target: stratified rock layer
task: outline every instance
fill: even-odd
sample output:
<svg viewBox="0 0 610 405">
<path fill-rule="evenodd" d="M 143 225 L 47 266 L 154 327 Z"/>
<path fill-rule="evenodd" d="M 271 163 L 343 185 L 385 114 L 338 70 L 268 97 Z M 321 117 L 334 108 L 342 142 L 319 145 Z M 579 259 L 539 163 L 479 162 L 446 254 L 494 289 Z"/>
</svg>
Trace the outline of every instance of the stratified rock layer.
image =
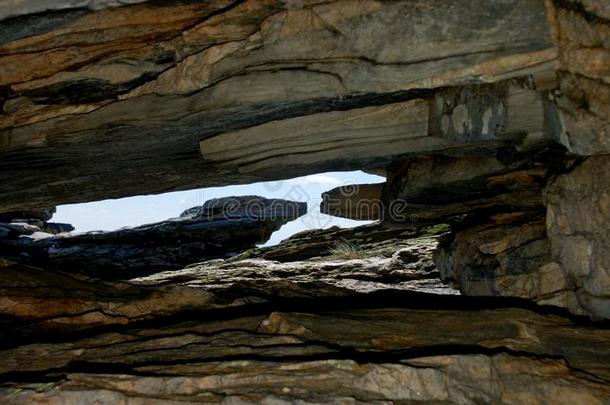
<svg viewBox="0 0 610 405">
<path fill-rule="evenodd" d="M 5 217 L 0 233 L 15 257 L 45 269 L 0 260 L 0 403 L 177 403 L 198 401 L 232 403 L 534 403 L 601 404 L 610 403 L 610 337 L 607 325 L 590 319 L 610 318 L 608 253 L 608 154 L 610 150 L 610 7 L 605 0 L 513 0 L 283 1 L 14 0 L 0 4 L 0 211 L 22 211 L 32 218 Z M 274 247 L 247 250 L 234 258 L 191 264 L 204 256 L 224 256 L 232 243 L 243 250 L 279 224 L 219 233 L 196 209 L 166 223 L 108 234 L 39 237 L 47 218 L 30 214 L 35 210 L 64 203 L 292 177 L 316 172 L 357 169 L 387 174 L 378 215 L 340 205 L 336 215 L 384 219 L 383 223 L 350 230 L 316 230 L 299 234 Z M 126 282 L 101 281 L 78 273 L 107 273 L 111 267 L 122 277 L 149 274 Z M 188 239 L 201 231 L 209 243 L 212 227 L 217 246 Z M 226 213 L 217 200 L 203 211 Z M 185 269 L 158 273 L 169 262 Z"/>
<path fill-rule="evenodd" d="M 326 1 L 313 4 L 278 1 L 147 2 L 104 9 L 111 2 L 90 2 L 95 12 L 68 2 L 50 14 L 27 14 L 29 10 L 50 8 L 32 0 L 18 4 L 19 16 L 0 21 L 4 34 L 0 39 L 0 97 L 3 112 L 0 118 L 0 211 L 205 186 L 231 184 L 290 177 L 318 171 L 378 167 L 399 156 L 417 152 L 467 148 L 473 143 L 461 126 L 458 137 L 428 130 L 436 115 L 435 98 L 446 86 L 485 83 L 520 77 L 518 90 L 529 80 L 530 93 L 507 92 L 508 85 L 484 87 L 490 98 L 514 100 L 515 104 L 498 105 L 476 119 L 478 129 L 488 128 L 484 140 L 511 140 L 529 131 L 521 126 L 540 111 L 544 99 L 534 89 L 548 89 L 549 75 L 557 65 L 557 52 L 544 0 L 468 1 L 451 6 L 440 0 L 384 2 Z M 467 113 L 447 118 L 467 125 L 472 121 Z"/>
<path fill-rule="evenodd" d="M 610 397 L 608 387 L 610 351 L 608 330 L 591 328 L 559 314 L 528 307 L 525 303 L 419 293 L 397 289 L 389 285 L 382 291 L 364 293 L 346 288 L 303 288 L 297 276 L 280 281 L 264 272 L 254 279 L 235 278 L 233 289 L 219 286 L 202 267 L 185 270 L 189 281 L 184 284 L 165 285 L 166 278 L 150 278 L 128 283 L 107 283 L 9 264 L 1 273 L 5 314 L 0 340 L 2 355 L 0 397 L 4 403 L 42 402 L 53 403 L 127 400 L 134 403 L 197 401 L 279 402 L 288 403 L 293 401 L 379 403 L 406 400 L 461 402 L 543 402 L 551 398 L 554 403 L 605 403 Z M 43 300 L 49 304 L 42 313 L 35 305 Z M 239 271 L 228 267 L 218 267 L 220 273 Z M 296 269 L 285 267 L 287 274 Z"/>
<path fill-rule="evenodd" d="M 383 212 L 382 204 L 381 200 L 384 183 L 376 183 L 374 184 L 360 184 L 344 185 L 328 191 L 322 194 L 322 201 L 320 207 L 320 211 L 325 214 L 356 220 L 380 220 Z"/>
</svg>

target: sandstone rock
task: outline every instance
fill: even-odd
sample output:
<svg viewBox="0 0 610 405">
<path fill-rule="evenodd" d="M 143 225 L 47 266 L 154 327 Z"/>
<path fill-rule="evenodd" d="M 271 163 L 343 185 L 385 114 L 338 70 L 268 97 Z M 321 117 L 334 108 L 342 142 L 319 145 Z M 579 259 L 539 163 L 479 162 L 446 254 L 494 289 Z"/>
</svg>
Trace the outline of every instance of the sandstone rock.
<svg viewBox="0 0 610 405">
<path fill-rule="evenodd" d="M 273 292 L 273 297 L 302 297 L 345 296 L 376 291 L 409 291 L 447 295 L 456 295 L 457 291 L 442 284 L 432 258 L 432 253 L 436 247 L 436 237 L 407 239 L 403 241 L 405 247 L 395 247 L 396 251 L 388 257 L 382 255 L 380 250 L 363 251 L 362 258 L 351 258 L 331 256 L 291 262 L 280 262 L 257 258 L 242 258 L 238 256 L 228 260 L 215 260 L 191 265 L 182 270 L 163 272 L 140 278 L 132 279 L 131 282 L 144 284 L 181 285 L 204 288 L 219 295 L 228 295 L 236 297 L 240 294 L 244 295 L 250 289 L 256 292 L 257 297 L 273 298 L 267 295 L 269 290 Z M 242 256 L 255 256 L 248 253 Z"/>
<path fill-rule="evenodd" d="M 542 403 L 547 401 L 559 404 L 585 403 L 590 404 L 603 404 L 610 395 L 603 383 L 592 380 L 584 375 L 574 375 L 566 364 L 558 360 L 540 361 L 502 354 L 493 356 L 471 355 L 432 356 L 401 362 L 359 363 L 352 360 L 328 360 L 302 361 L 290 364 L 257 360 L 208 363 L 186 366 L 162 366 L 170 374 L 161 376 L 145 375 L 123 376 L 108 374 L 102 376 L 83 373 L 70 374 L 63 382 L 12 385 L 0 394 L 9 405 L 26 402 L 65 403 L 78 403 L 92 401 L 100 403 L 128 402 L 133 404 L 184 403 L 182 398 L 188 397 L 190 401 L 221 403 L 254 403 L 273 404 L 312 403 L 312 397 L 318 403 L 381 404 L 403 402 L 461 403 Z M 142 372 L 161 371 L 160 367 L 142 367 Z M 405 385 L 404 381 L 411 381 L 410 387 Z M 188 372 L 186 377 L 179 375 Z"/>
<path fill-rule="evenodd" d="M 389 211 L 385 220 L 399 226 L 407 215 L 416 215 L 422 221 L 444 220 L 452 223 L 452 231 L 442 238 L 434 258 L 442 280 L 457 288 L 463 295 L 478 296 L 502 296 L 526 298 L 539 303 L 569 308 L 573 313 L 593 315 L 575 303 L 574 293 L 580 288 L 569 281 L 570 276 L 556 263 L 551 251 L 551 242 L 547 236 L 547 226 L 542 197 L 543 186 L 552 175 L 566 170 L 574 161 L 560 152 L 543 150 L 528 156 L 465 157 L 455 158 L 436 156 L 417 158 L 395 163 L 388 168 L 388 183 L 384 190 L 384 207 L 391 207 L 393 202 L 404 201 L 402 212 Z"/>
<path fill-rule="evenodd" d="M 0 44 L 0 101 L 3 113 L 0 117 L 0 208 L 5 210 L 216 185 L 222 185 L 291 177 L 326 170 L 378 168 L 399 154 L 467 146 L 426 131 L 430 98 L 443 87 L 495 82 L 520 77 L 547 75 L 555 69 L 557 53 L 543 0 L 469 1 L 451 6 L 439 0 L 355 3 L 351 1 L 308 3 L 274 1 L 240 2 L 223 1 L 124 4 L 104 1 L 48 3 L 21 0 L 3 15 Z M 519 107 L 529 116 L 540 109 L 543 98 L 535 96 Z M 305 123 L 311 126 L 310 131 L 289 133 Z M 377 119 L 367 126 L 363 114 Z M 509 118 L 509 122 L 524 123 L 529 120 Z M 511 140 L 515 133 L 499 136 Z M 497 113 L 493 122 L 504 122 Z"/>
<path fill-rule="evenodd" d="M 597 318 L 609 319 L 608 292 L 610 288 L 607 245 L 608 213 L 608 160 L 607 156 L 595 156 L 576 164 L 569 173 L 553 177 L 545 190 L 546 217 L 530 212 L 511 217 L 502 223 L 493 222 L 482 224 L 458 231 L 443 241 L 435 257 L 442 279 L 453 284 L 465 295 L 498 296 L 510 296 L 528 298 L 538 302 L 568 308 L 571 312 Z"/>
<path fill-rule="evenodd" d="M 0 4 L 0 211 L 24 211 L 0 219 L 0 403 L 181 403 L 194 401 L 232 403 L 531 403 L 602 404 L 610 402 L 610 331 L 594 319 L 609 319 L 608 201 L 610 7 L 602 0 L 501 0 L 295 1 L 11 0 Z M 252 248 L 283 223 L 305 212 L 304 205 L 274 200 L 252 206 L 250 196 L 233 201 L 215 200 L 162 223 L 105 233 L 51 235 L 67 228 L 32 210 L 64 203 L 294 177 L 323 171 L 356 169 L 388 175 L 378 212 L 349 209 L 347 197 L 332 211 L 341 216 L 383 220 L 360 228 L 306 231 L 269 248 Z M 130 279 L 121 283 L 92 276 Z"/>
<path fill-rule="evenodd" d="M 234 299 L 230 289 L 209 291 L 204 272 L 201 284 L 163 286 L 164 280 L 148 280 L 148 285 L 96 282 L 18 266 L 1 272 L 6 303 L 0 307 L 9 318 L 3 320 L 0 398 L 6 403 L 75 401 L 86 402 L 93 398 L 105 404 L 128 396 L 134 401 L 157 401 L 204 400 L 217 402 L 232 396 L 248 403 L 276 397 L 278 401 L 310 400 L 333 402 L 347 398 L 362 402 L 393 401 L 404 399 L 460 401 L 523 401 L 544 395 L 561 403 L 577 400 L 605 402 L 610 395 L 605 381 L 610 377 L 608 330 L 580 325 L 565 317 L 534 309 L 513 307 L 519 303 L 483 302 L 475 298 L 399 292 L 393 296 L 387 292 L 363 294 L 352 291 L 350 299 L 323 289 L 321 296 L 287 300 L 272 298 L 278 286 L 267 282 L 264 274 L 257 291 L 261 300 L 252 295 Z M 44 308 L 44 313 L 33 311 L 36 302 L 55 303 Z M 12 333 L 28 331 L 17 340 Z"/>
<path fill-rule="evenodd" d="M 283 224 L 306 213 L 306 203 L 299 203 L 282 200 L 268 200 L 260 197 L 248 196 L 236 198 L 232 197 L 211 201 L 202 207 L 197 207 L 180 217 L 157 223 L 107 232 L 91 232 L 79 234 L 66 234 L 41 238 L 22 236 L 0 240 L 2 256 L 44 268 L 80 272 L 104 278 L 123 279 L 164 270 L 178 269 L 192 263 L 208 258 L 226 257 L 264 242 Z"/>
<path fill-rule="evenodd" d="M 457 232 L 441 244 L 434 261 L 438 267 L 442 279 L 458 288 L 462 294 L 474 296 L 507 296 L 527 298 L 542 304 L 550 304 L 564 307 L 568 306 L 565 296 L 568 286 L 564 275 L 557 266 L 553 265 L 550 252 L 550 244 L 546 236 L 544 221 L 522 221 L 505 224 L 488 223 Z"/>
</svg>

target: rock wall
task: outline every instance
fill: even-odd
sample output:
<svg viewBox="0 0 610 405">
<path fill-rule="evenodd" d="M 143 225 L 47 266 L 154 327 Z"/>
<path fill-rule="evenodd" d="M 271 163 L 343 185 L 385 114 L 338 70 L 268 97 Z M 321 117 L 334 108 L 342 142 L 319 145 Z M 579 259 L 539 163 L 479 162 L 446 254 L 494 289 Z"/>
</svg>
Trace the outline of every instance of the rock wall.
<svg viewBox="0 0 610 405">
<path fill-rule="evenodd" d="M 124 282 L 108 282 L 5 263 L 0 271 L 3 323 L 0 341 L 2 355 L 0 397 L 4 403 L 45 402 L 155 403 L 208 402 L 266 403 L 318 402 L 381 403 L 409 401 L 473 403 L 478 402 L 520 403 L 552 401 L 556 403 L 606 403 L 610 397 L 607 383 L 610 360 L 609 332 L 563 313 L 530 305 L 525 301 L 508 301 L 434 293 L 422 281 L 433 279 L 429 264 L 433 239 L 414 236 L 402 240 L 410 246 L 385 259 L 376 252 L 364 259 L 346 261 L 336 257 L 280 264 L 262 259 L 244 259 L 204 262 L 178 272 L 168 272 Z"/>
<path fill-rule="evenodd" d="M 569 173 L 553 179 L 545 191 L 545 203 L 547 207 L 546 224 L 554 265 L 561 268 L 568 290 L 573 291 L 568 306 L 576 310 L 581 307 L 585 312 L 603 318 L 610 318 L 610 257 L 609 253 L 610 207 L 610 155 L 589 157 Z"/>
<path fill-rule="evenodd" d="M 301 0 L 126 0 L 13 0 L 0 5 L 0 257 L 0 403 L 39 403 L 402 403 L 407 402 L 604 404 L 610 402 L 609 268 L 610 190 L 610 7 L 606 0 L 396 0 Z M 326 199 L 340 195 L 336 208 L 325 204 L 323 211 L 345 217 L 381 220 L 355 229 L 310 230 L 272 247 L 248 249 L 286 221 L 250 221 L 226 232 L 226 213 L 218 200 L 169 222 L 103 234 L 34 236 L 42 230 L 62 232 L 41 209 L 67 203 L 292 177 L 326 171 L 358 169 L 388 175 L 384 186 L 332 190 Z M 350 209 L 348 202 L 381 197 L 372 210 Z M 239 202 L 230 210 L 234 220 L 244 213 Z"/>
<path fill-rule="evenodd" d="M 2 211 L 206 186 L 242 183 L 274 178 L 286 178 L 324 170 L 355 169 L 385 165 L 396 155 L 458 147 L 454 141 L 428 132 L 430 101 L 442 88 L 533 75 L 544 79 L 557 68 L 558 60 L 547 8 L 542 0 L 469 1 L 451 6 L 440 0 L 385 2 L 326 1 L 314 3 L 277 1 L 149 2 L 120 6 L 112 2 L 77 3 L 60 0 L 52 13 L 29 13 L 50 7 L 33 0 L 23 1 L 4 20 L 0 48 L 0 90 L 2 109 L 0 120 L 0 205 Z M 525 105 L 522 111 L 528 114 L 533 110 Z M 525 103 L 542 101 L 526 97 Z"/>
</svg>

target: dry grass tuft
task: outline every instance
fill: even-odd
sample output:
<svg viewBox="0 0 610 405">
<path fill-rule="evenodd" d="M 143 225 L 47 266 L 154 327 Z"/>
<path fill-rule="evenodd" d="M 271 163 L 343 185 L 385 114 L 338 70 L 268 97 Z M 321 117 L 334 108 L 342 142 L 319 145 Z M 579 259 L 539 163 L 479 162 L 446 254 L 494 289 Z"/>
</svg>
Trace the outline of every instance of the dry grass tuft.
<svg viewBox="0 0 610 405">
<path fill-rule="evenodd" d="M 346 240 L 335 241 L 329 251 L 333 257 L 347 260 L 358 259 L 363 259 L 369 256 L 367 254 L 359 245 L 353 243 Z"/>
</svg>

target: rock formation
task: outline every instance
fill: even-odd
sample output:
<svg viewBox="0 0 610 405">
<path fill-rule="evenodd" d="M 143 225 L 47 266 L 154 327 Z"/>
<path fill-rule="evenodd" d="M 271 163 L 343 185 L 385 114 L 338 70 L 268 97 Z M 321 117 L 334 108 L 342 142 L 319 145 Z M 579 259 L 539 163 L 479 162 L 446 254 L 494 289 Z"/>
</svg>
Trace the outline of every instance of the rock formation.
<svg viewBox="0 0 610 405">
<path fill-rule="evenodd" d="M 368 184 L 346 185 L 338 187 L 327 192 L 323 193 L 320 207 L 320 211 L 326 214 L 356 220 L 380 220 L 383 210 L 381 200 L 384 183 L 378 183 L 374 184 Z"/>
<path fill-rule="evenodd" d="M 73 231 L 74 227 L 68 224 L 48 222 L 56 211 L 56 207 L 46 208 L 36 210 L 31 210 L 0 213 L 0 238 L 4 238 L 10 235 L 14 235 L 25 234 L 30 235 L 36 232 L 54 234 L 69 232 Z"/>
<path fill-rule="evenodd" d="M 537 403 L 602 404 L 610 402 L 610 249 L 610 6 L 606 0 L 389 0 L 179 0 L 13 0 L 0 4 L 0 257 L 0 403 L 177 403 L 194 402 L 253 403 Z M 70 227 L 48 222 L 56 205 L 109 198 L 288 178 L 334 170 L 362 170 L 387 176 L 384 184 L 343 187 L 324 193 L 322 213 L 379 222 L 352 229 L 308 230 L 271 247 L 254 247 L 281 224 L 304 213 L 303 204 L 248 206 L 249 196 L 230 204 L 216 200 L 162 223 L 104 233 L 64 234 Z"/>
<path fill-rule="evenodd" d="M 119 7 L 114 2 L 90 2 L 85 6 L 64 0 L 57 2 L 52 12 L 36 13 L 42 5 L 30 0 L 6 15 L 0 47 L 0 85 L 4 108 L 0 123 L 1 183 L 0 206 L 4 210 L 122 196 L 294 176 L 322 170 L 357 169 L 382 166 L 398 156 L 425 151 L 467 148 L 475 140 L 512 143 L 529 131 L 540 133 L 547 120 L 556 121 L 556 108 L 543 93 L 558 86 L 554 73 L 558 66 L 556 7 L 539 0 L 468 1 L 450 6 L 439 0 L 355 3 L 351 1 L 304 3 L 278 1 L 146 2 Z M 457 113 L 439 115 L 438 100 L 447 98 L 467 104 L 445 105 Z M 463 128 L 486 130 L 481 136 L 464 133 Z M 489 111 L 481 110 L 475 104 L 490 101 Z M 438 132 L 448 118 L 455 123 Z M 505 79 L 503 85 L 481 85 Z"/>
<path fill-rule="evenodd" d="M 179 269 L 189 264 L 210 258 L 227 257 L 267 241 L 273 232 L 284 224 L 305 214 L 307 207 L 304 203 L 250 196 L 209 200 L 201 206 L 186 210 L 179 217 L 157 223 L 105 232 L 101 231 L 73 234 L 51 235 L 33 231 L 32 227 L 24 229 L 15 226 L 21 224 L 6 224 L 14 229 L 14 233 L 0 240 L 0 257 L 45 268 L 87 274 L 106 279 L 124 279 L 165 270 Z"/>
<path fill-rule="evenodd" d="M 0 340 L 3 360 L 0 373 L 6 381 L 0 391 L 4 403 L 43 402 L 180 402 L 184 400 L 206 402 L 326 402 L 379 403 L 409 400 L 464 402 L 512 402 L 605 403 L 610 397 L 608 387 L 610 351 L 608 329 L 594 327 L 559 311 L 532 306 L 524 301 L 502 301 L 486 298 L 461 297 L 432 281 L 436 273 L 430 259 L 436 239 L 425 234 L 402 238 L 405 245 L 388 258 L 383 258 L 383 249 L 363 259 L 343 260 L 338 256 L 283 263 L 254 258 L 208 261 L 177 272 L 165 272 L 125 282 L 108 282 L 5 263 L 0 274 L 4 321 Z M 40 309 L 40 301 L 50 304 Z"/>
</svg>

